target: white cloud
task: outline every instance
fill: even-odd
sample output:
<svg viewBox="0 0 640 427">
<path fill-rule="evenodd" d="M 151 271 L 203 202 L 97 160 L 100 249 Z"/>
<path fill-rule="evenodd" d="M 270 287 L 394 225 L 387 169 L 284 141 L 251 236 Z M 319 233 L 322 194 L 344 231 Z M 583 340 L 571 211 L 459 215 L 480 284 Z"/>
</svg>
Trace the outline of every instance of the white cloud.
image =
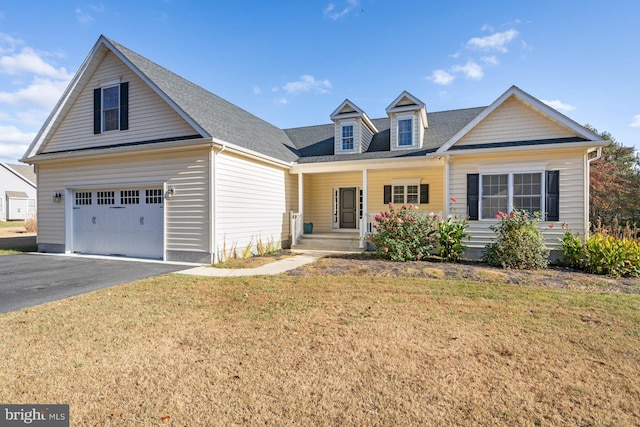
<svg viewBox="0 0 640 427">
<path fill-rule="evenodd" d="M 488 36 L 471 38 L 467 43 L 467 47 L 490 51 L 496 51 L 506 53 L 507 51 L 506 45 L 518 36 L 518 31 L 514 29 L 512 29 L 502 32 L 498 32 Z"/>
<path fill-rule="evenodd" d="M 448 72 L 444 70 L 435 70 L 432 74 L 428 79 L 439 85 L 445 86 L 451 84 L 455 78 L 455 76 Z"/>
<path fill-rule="evenodd" d="M 25 46 L 19 54 L 7 55 L 0 57 L 0 73 L 14 75 L 24 73 L 30 73 L 42 76 L 47 76 L 52 78 L 69 80 L 72 76 L 64 67 L 56 68 L 47 62 L 31 48 Z"/>
<path fill-rule="evenodd" d="M 485 24 L 481 27 L 481 31 L 486 31 L 493 32 L 494 30 L 495 29 L 491 26 L 487 24 Z"/>
<path fill-rule="evenodd" d="M 479 58 L 484 62 L 484 63 L 492 65 L 498 65 L 498 60 L 496 56 L 487 56 Z"/>
<path fill-rule="evenodd" d="M 575 107 L 569 104 L 563 103 L 562 101 L 558 100 L 542 100 L 540 101 L 555 109 L 559 111 L 565 112 L 569 112 L 575 110 Z"/>
<path fill-rule="evenodd" d="M 77 18 L 78 22 L 84 25 L 87 25 L 94 21 L 94 17 L 91 13 L 96 13 L 101 14 L 105 12 L 105 7 L 102 4 L 98 5 L 87 5 L 91 12 L 82 9 L 78 7 L 75 10 L 76 20 Z"/>
<path fill-rule="evenodd" d="M 337 20 L 345 16 L 359 5 L 359 0 L 347 0 L 347 5 L 343 9 L 338 11 L 335 3 L 329 3 L 323 12 L 325 16 L 333 20 Z"/>
<path fill-rule="evenodd" d="M 331 88 L 331 84 L 329 80 L 316 80 L 313 76 L 309 75 L 302 75 L 298 80 L 291 82 L 286 83 L 282 88 L 285 92 L 292 94 L 299 94 L 299 93 L 312 91 L 316 93 L 325 94 L 329 92 Z"/>
<path fill-rule="evenodd" d="M 262 90 L 257 86 L 253 86 L 252 90 L 255 95 L 259 95 L 262 94 Z"/>
<path fill-rule="evenodd" d="M 482 67 L 473 61 L 471 60 L 466 63 L 466 64 L 462 66 L 458 65 L 453 67 L 452 70 L 455 72 L 459 72 L 464 74 L 466 78 L 475 80 L 479 80 L 484 77 L 484 73 Z"/>
<path fill-rule="evenodd" d="M 288 100 L 286 98 L 282 97 L 275 100 L 276 104 L 281 105 L 283 105 L 288 104 Z"/>
<path fill-rule="evenodd" d="M 18 159 L 22 157 L 31 142 L 35 138 L 36 132 L 23 132 L 14 126 L 8 126 L 0 125 L 0 158 L 7 159 Z"/>
<path fill-rule="evenodd" d="M 6 34 L 0 33 L 0 54 L 12 52 L 16 49 L 16 47 L 23 44 L 22 41 L 11 36 Z"/>
<path fill-rule="evenodd" d="M 640 114 L 633 116 L 633 120 L 629 125 L 630 127 L 639 128 L 640 128 Z"/>
<path fill-rule="evenodd" d="M 52 108 L 60 97 L 67 85 L 68 81 L 55 80 L 39 77 L 35 77 L 30 85 L 15 92 L 0 92 L 0 102 L 12 105 L 27 105 L 48 108 Z"/>
</svg>

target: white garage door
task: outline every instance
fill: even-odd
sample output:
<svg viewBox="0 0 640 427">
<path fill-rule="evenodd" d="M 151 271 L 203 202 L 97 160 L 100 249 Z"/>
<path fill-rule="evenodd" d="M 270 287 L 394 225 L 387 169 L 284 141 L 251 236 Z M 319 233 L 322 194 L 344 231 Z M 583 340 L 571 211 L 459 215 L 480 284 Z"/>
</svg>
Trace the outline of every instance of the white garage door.
<svg viewBox="0 0 640 427">
<path fill-rule="evenodd" d="M 163 259 L 163 239 L 164 201 L 162 188 L 138 188 L 132 189 L 83 190 L 74 191 L 73 208 L 73 250 L 78 253 L 125 256 Z"/>
</svg>

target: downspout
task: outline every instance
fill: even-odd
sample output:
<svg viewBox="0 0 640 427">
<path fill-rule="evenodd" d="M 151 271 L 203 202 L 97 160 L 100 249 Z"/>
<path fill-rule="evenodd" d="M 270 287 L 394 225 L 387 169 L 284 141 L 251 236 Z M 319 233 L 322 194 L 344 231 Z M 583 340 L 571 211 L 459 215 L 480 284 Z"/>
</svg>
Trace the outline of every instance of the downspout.
<svg viewBox="0 0 640 427">
<path fill-rule="evenodd" d="M 591 162 L 601 159 L 602 155 L 602 148 L 601 146 L 596 149 L 596 154 L 594 157 L 590 157 L 590 155 L 593 151 L 586 153 L 587 161 L 587 165 L 585 173 L 585 226 L 585 241 L 589 238 L 590 226 L 590 168 Z"/>
<path fill-rule="evenodd" d="M 217 155 L 221 154 L 226 148 L 226 144 L 222 143 L 220 145 L 220 149 L 216 154 L 215 149 L 215 144 L 212 144 L 212 148 L 210 152 L 210 194 L 209 198 L 210 202 L 209 216 L 210 228 L 210 245 L 209 249 L 211 260 L 211 264 L 215 264 L 218 260 L 217 252 L 216 248 L 217 214 L 216 210 L 217 206 L 216 197 L 216 183 L 217 161 Z"/>
</svg>

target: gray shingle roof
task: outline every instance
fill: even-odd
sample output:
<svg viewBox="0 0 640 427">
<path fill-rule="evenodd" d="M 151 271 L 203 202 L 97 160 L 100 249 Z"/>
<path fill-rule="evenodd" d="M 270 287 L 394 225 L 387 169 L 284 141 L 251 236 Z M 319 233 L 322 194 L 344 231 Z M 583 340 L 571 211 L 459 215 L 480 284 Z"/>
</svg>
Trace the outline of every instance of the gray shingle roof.
<svg viewBox="0 0 640 427">
<path fill-rule="evenodd" d="M 412 150 L 390 151 L 390 118 L 372 119 L 373 123 L 379 131 L 373 138 L 368 150 L 363 153 L 334 155 L 334 123 L 323 125 L 288 129 L 284 130 L 298 149 L 300 154 L 299 163 L 309 163 L 348 160 L 372 159 L 402 157 L 423 155 L 437 150 L 483 111 L 486 107 L 473 108 L 427 113 L 428 127 L 424 132 L 423 148 Z"/>
<path fill-rule="evenodd" d="M 153 83 L 187 115 L 212 137 L 285 161 L 296 161 L 304 163 L 412 156 L 421 155 L 435 151 L 478 115 L 485 107 L 427 113 L 429 127 L 425 130 L 423 148 L 415 150 L 390 151 L 390 118 L 383 118 L 371 120 L 380 132 L 375 134 L 366 153 L 334 155 L 334 123 L 322 125 L 288 129 L 280 129 L 193 83 L 183 78 L 112 40 L 105 38 L 135 67 Z"/>
<path fill-rule="evenodd" d="M 153 83 L 185 113 L 212 137 L 279 159 L 287 161 L 294 161 L 298 157 L 295 153 L 295 148 L 284 131 L 257 117 L 229 102 L 121 45 L 113 40 L 107 39 L 124 57 Z"/>
</svg>

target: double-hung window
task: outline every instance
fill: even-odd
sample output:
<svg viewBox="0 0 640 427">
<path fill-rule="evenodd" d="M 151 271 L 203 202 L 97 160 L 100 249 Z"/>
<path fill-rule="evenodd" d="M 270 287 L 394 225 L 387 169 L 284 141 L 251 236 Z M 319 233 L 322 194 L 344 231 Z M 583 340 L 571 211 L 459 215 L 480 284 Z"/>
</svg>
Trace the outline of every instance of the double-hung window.
<svg viewBox="0 0 640 427">
<path fill-rule="evenodd" d="M 392 188 L 393 192 L 392 199 L 394 204 L 419 204 L 419 185 L 412 185 L 393 185 Z"/>
<path fill-rule="evenodd" d="M 507 213 L 513 209 L 522 210 L 532 213 L 544 210 L 544 200 L 543 177 L 542 173 L 536 172 L 534 173 L 516 173 L 494 174 L 483 174 L 481 177 L 480 196 L 481 204 L 481 219 L 487 219 L 494 218 L 500 212 Z"/>
<path fill-rule="evenodd" d="M 398 147 L 408 147 L 413 145 L 413 118 L 409 117 L 407 118 L 399 118 L 397 123 L 398 125 Z"/>
<path fill-rule="evenodd" d="M 102 88 L 102 99 L 103 103 L 102 107 L 103 123 L 103 131 L 119 130 L 120 104 L 120 88 L 119 84 L 114 86 L 106 87 Z"/>
<path fill-rule="evenodd" d="M 349 151 L 354 149 L 354 124 L 343 124 L 341 127 L 341 150 L 345 151 Z"/>
</svg>

